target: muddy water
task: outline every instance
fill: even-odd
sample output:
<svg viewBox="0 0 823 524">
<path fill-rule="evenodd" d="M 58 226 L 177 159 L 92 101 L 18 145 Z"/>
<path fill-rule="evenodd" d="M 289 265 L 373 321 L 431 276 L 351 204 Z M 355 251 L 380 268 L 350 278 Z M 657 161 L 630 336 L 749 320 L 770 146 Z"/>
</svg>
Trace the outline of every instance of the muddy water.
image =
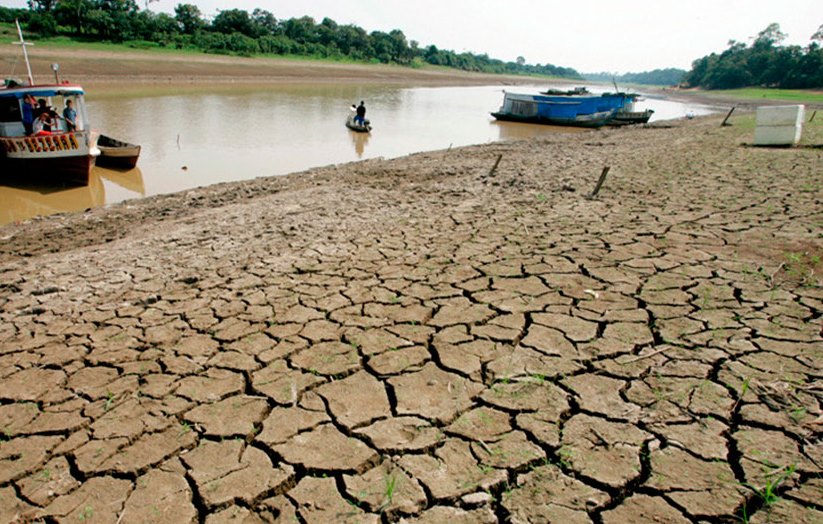
<svg viewBox="0 0 823 524">
<path fill-rule="evenodd" d="M 396 157 L 416 152 L 561 132 L 580 132 L 571 128 L 496 122 L 488 113 L 498 109 L 502 98 L 501 86 L 417 88 L 390 86 L 314 85 L 291 85 L 283 86 L 203 87 L 182 93 L 163 88 L 145 90 L 138 95 L 95 94 L 90 88 L 87 100 L 92 126 L 106 135 L 143 145 L 138 169 L 126 172 L 95 168 L 88 188 L 9 187 L 0 181 L 0 224 L 52 213 L 81 210 L 150 195 L 174 192 L 215 183 L 291 173 L 313 167 L 379 157 Z M 638 109 L 655 108 L 654 120 L 683 117 L 689 111 L 700 114 L 709 109 L 656 99 L 638 102 Z M 370 135 L 354 133 L 343 126 L 352 104 L 364 99 L 374 129 Z M 511 90 L 535 93 L 546 86 L 518 87 Z"/>
</svg>

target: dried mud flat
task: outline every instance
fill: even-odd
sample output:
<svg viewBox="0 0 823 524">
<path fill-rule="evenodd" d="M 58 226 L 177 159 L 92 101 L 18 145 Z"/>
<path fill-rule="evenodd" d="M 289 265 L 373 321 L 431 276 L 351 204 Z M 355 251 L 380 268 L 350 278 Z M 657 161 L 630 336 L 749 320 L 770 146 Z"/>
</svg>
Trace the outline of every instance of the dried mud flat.
<svg viewBox="0 0 823 524">
<path fill-rule="evenodd" d="M 315 169 L 298 175 L 228 184 L 0 228 L 0 521 L 5 522 L 507 522 L 619 523 L 632 522 L 822 522 L 823 450 L 821 446 L 822 180 L 823 152 L 820 148 L 766 149 L 747 147 L 752 129 L 710 117 L 659 129 L 631 128 L 493 144 Z M 612 169 L 598 198 L 585 198 L 605 165 Z M 807 128 L 807 144 L 823 143 L 823 125 Z"/>
</svg>

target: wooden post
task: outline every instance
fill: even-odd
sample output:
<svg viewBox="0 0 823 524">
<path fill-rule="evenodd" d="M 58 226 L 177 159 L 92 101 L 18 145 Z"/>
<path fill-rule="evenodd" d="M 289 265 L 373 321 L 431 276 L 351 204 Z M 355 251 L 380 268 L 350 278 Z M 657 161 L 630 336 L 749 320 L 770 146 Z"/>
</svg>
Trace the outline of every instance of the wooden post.
<svg viewBox="0 0 823 524">
<path fill-rule="evenodd" d="M 735 106 L 733 106 L 726 116 L 721 124 L 721 127 L 729 125 L 731 125 L 732 124 L 727 124 L 727 122 L 730 117 L 734 111 L 735 110 Z"/>
<path fill-rule="evenodd" d="M 814 119 L 816 115 L 817 111 L 815 110 L 812 115 L 810 119 L 809 118 L 809 123 L 811 123 Z"/>
<path fill-rule="evenodd" d="M 497 159 L 490 171 L 488 175 L 489 176 L 494 176 L 496 170 L 503 156 L 504 155 L 500 154 Z"/>
<path fill-rule="evenodd" d="M 610 169 L 610 166 L 606 166 L 603 170 L 597 183 L 594 189 L 589 196 L 589 200 L 593 198 L 597 195 L 601 188 Z"/>
</svg>

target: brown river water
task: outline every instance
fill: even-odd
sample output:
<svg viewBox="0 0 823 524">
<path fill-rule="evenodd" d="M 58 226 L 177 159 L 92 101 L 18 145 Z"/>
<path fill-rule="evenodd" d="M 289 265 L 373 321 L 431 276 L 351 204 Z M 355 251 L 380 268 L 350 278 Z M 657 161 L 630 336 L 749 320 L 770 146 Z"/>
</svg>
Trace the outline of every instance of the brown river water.
<svg viewBox="0 0 823 524">
<path fill-rule="evenodd" d="M 281 85 L 273 86 L 206 86 L 174 93 L 167 89 L 143 89 L 139 95 L 119 96 L 110 91 L 96 96 L 92 89 L 86 95 L 91 126 L 106 135 L 143 146 L 137 169 L 121 171 L 95 167 L 88 186 L 71 188 L 7 185 L 0 176 L 0 225 L 44 215 L 88 209 L 152 195 L 170 193 L 217 183 L 292 173 L 319 166 L 352 162 L 376 157 L 393 158 L 417 152 L 558 133 L 580 132 L 573 128 L 497 122 L 488 113 L 498 110 L 503 96 L 501 86 L 412 88 L 393 86 L 321 85 Z M 638 109 L 655 109 L 652 121 L 680 118 L 690 112 L 698 115 L 710 112 L 709 108 L 649 97 L 637 103 Z M 364 100 L 374 130 L 369 134 L 354 133 L 343 126 L 352 104 Z M 537 93 L 547 86 L 518 86 L 511 91 Z"/>
</svg>

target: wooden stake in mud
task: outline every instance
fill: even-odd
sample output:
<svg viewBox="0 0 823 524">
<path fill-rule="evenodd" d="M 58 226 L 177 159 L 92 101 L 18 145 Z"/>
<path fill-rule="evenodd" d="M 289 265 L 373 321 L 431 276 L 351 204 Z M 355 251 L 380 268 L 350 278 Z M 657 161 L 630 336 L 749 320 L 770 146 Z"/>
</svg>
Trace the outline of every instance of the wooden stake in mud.
<svg viewBox="0 0 823 524">
<path fill-rule="evenodd" d="M 721 127 L 729 125 L 731 125 L 732 124 L 727 124 L 727 122 L 730 117 L 734 111 L 736 107 L 734 106 L 733 106 L 726 116 L 721 124 Z"/>
<path fill-rule="evenodd" d="M 817 111 L 815 110 L 812 115 L 810 119 L 809 118 L 809 123 L 811 123 L 814 119 L 816 115 Z"/>
<path fill-rule="evenodd" d="M 591 199 L 597 195 L 601 188 L 609 171 L 610 171 L 610 166 L 606 166 L 603 170 L 597 183 L 594 189 L 588 198 Z"/>
<path fill-rule="evenodd" d="M 497 159 L 494 165 L 491 169 L 488 175 L 489 176 L 494 176 L 496 170 L 503 156 L 504 155 L 500 154 Z"/>
</svg>

